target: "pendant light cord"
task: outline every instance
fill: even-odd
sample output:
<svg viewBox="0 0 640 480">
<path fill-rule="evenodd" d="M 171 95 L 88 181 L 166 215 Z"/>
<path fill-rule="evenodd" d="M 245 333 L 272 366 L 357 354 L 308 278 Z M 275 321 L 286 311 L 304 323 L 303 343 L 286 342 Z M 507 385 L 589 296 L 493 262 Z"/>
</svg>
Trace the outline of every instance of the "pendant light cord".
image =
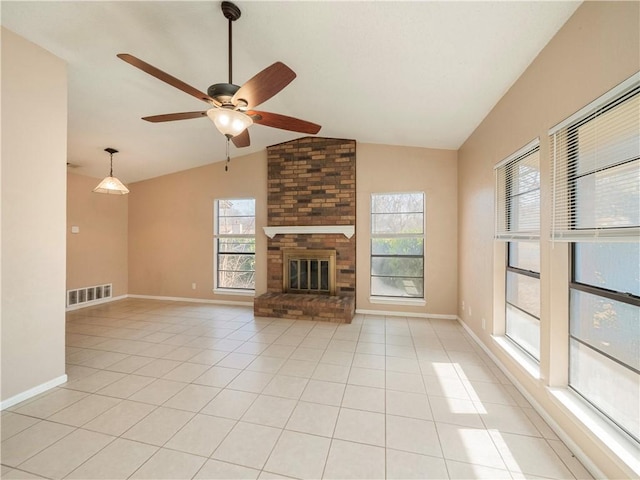
<svg viewBox="0 0 640 480">
<path fill-rule="evenodd" d="M 113 153 L 110 153 L 110 177 L 113 177 Z"/>
</svg>

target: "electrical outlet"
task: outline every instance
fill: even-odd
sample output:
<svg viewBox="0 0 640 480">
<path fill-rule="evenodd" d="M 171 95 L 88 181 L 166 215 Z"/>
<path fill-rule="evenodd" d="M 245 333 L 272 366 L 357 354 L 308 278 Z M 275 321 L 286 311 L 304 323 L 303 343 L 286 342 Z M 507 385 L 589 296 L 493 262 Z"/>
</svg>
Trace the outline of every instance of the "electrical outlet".
<svg viewBox="0 0 640 480">
<path fill-rule="evenodd" d="M 191 284 L 191 288 L 194 290 L 196 290 L 196 284 L 195 282 Z"/>
<path fill-rule="evenodd" d="M 472 316 L 472 311 L 470 306 L 469 305 L 468 310 L 469 316 Z"/>
<path fill-rule="evenodd" d="M 461 303 L 462 310 L 464 311 L 465 309 L 465 304 L 464 299 Z"/>
<path fill-rule="evenodd" d="M 485 318 L 482 318 L 482 329 L 485 330 L 486 330 L 486 323 Z"/>
</svg>

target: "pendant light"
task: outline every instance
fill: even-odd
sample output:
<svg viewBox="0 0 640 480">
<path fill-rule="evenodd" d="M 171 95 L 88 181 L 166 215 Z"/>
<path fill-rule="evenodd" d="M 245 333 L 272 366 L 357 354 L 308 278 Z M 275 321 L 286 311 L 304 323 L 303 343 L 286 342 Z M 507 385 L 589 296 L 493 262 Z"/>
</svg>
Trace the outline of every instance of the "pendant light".
<svg viewBox="0 0 640 480">
<path fill-rule="evenodd" d="M 93 192 L 98 193 L 114 194 L 119 195 L 124 195 L 129 193 L 129 190 L 120 180 L 113 176 L 113 154 L 118 152 L 118 150 L 109 147 L 104 150 L 110 154 L 110 172 L 109 176 L 104 178 L 93 190 Z"/>
</svg>

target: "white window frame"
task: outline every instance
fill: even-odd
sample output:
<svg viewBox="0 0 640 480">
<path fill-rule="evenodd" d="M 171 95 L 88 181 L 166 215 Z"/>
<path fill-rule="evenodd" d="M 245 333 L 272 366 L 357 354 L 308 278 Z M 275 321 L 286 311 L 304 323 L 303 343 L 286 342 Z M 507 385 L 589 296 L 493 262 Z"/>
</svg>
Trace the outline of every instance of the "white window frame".
<svg viewBox="0 0 640 480">
<path fill-rule="evenodd" d="M 214 200 L 213 224 L 214 228 L 213 237 L 213 291 L 220 294 L 250 296 L 255 296 L 255 282 L 253 289 L 231 288 L 219 286 L 218 261 L 219 252 L 218 249 L 218 240 L 225 238 L 244 238 L 256 240 L 255 227 L 253 234 L 220 234 L 219 229 L 219 203 L 224 201 L 245 200 L 252 200 L 254 203 L 254 226 L 255 224 L 255 198 L 249 197 L 234 197 L 232 198 L 220 198 Z M 254 258 L 256 253 L 253 252 Z"/>
<path fill-rule="evenodd" d="M 408 191 L 406 192 L 382 192 L 372 193 L 370 197 L 370 213 L 369 217 L 371 222 L 370 228 L 369 255 L 369 282 L 370 302 L 376 304 L 396 304 L 422 306 L 426 304 L 426 252 L 426 196 L 425 192 L 417 191 Z M 378 255 L 374 255 L 371 247 L 372 241 L 377 238 L 418 238 L 422 239 L 423 250 L 421 255 L 423 267 L 422 284 L 423 285 L 422 296 L 418 297 L 383 295 L 374 295 L 372 292 L 372 282 L 373 278 L 372 271 L 372 260 Z M 373 218 L 374 214 L 373 209 L 374 199 L 376 196 L 389 195 L 417 195 L 422 195 L 422 234 L 408 233 L 393 233 L 395 234 L 383 233 L 379 234 L 373 233 Z"/>
<path fill-rule="evenodd" d="M 580 210 L 580 198 L 589 198 L 594 205 L 598 205 L 598 199 L 595 195 L 580 197 L 578 178 L 592 174 L 592 170 L 588 168 L 586 174 L 580 171 L 581 158 L 571 152 L 578 151 L 578 143 L 581 139 L 577 137 L 576 129 L 610 110 L 615 105 L 624 103 L 624 98 L 630 98 L 640 87 L 640 73 L 637 73 L 573 115 L 549 130 L 551 152 L 552 192 L 552 218 L 551 241 L 556 242 L 569 242 L 571 253 L 570 257 L 572 266 L 568 280 L 570 298 L 575 292 L 590 294 L 598 298 L 608 299 L 640 308 L 640 301 L 637 296 L 618 291 L 604 289 L 597 286 L 579 283 L 576 278 L 575 266 L 576 258 L 576 244 L 586 242 L 640 242 L 640 225 L 621 226 L 605 225 L 578 226 L 578 217 Z M 589 422 L 589 427 L 594 431 L 599 430 L 607 433 L 601 437 L 608 438 L 609 443 L 627 445 L 627 439 L 635 445 L 628 449 L 638 451 L 639 437 L 635 438 L 604 411 L 602 405 L 598 406 L 596 399 L 590 399 L 588 393 L 581 392 L 572 385 L 571 356 L 568 360 L 569 368 L 569 376 L 566 392 L 554 392 L 555 396 L 564 404 L 577 405 L 581 403 L 572 399 L 574 397 L 588 403 L 588 407 L 582 409 L 587 413 L 590 409 L 600 417 L 600 421 L 594 419 L 594 415 L 583 415 Z M 592 354 L 597 354 L 620 365 L 625 364 L 572 335 L 572 304 L 570 304 L 567 338 L 571 345 L 585 347 Z M 608 164 L 605 159 L 603 164 L 596 163 L 597 172 L 617 167 L 617 163 Z M 596 151 L 600 152 L 600 136 L 591 139 Z M 618 399 L 610 398 L 609 403 L 618 403 Z M 637 161 L 637 157 L 632 156 L 627 161 Z M 620 120 L 616 118 L 615 126 L 621 125 Z M 638 371 L 626 366 L 633 372 L 638 375 Z M 608 392 L 600 388 L 597 393 Z M 628 451 L 625 446 L 621 451 Z"/>
<path fill-rule="evenodd" d="M 520 242 L 536 242 L 540 251 L 539 233 L 540 213 L 540 191 L 539 158 L 540 142 L 538 137 L 499 163 L 494 167 L 496 183 L 495 192 L 495 216 L 496 240 L 505 242 L 504 248 L 505 256 L 504 290 L 502 300 L 504 310 L 504 337 L 511 342 L 526 356 L 537 365 L 539 361 L 540 316 L 509 301 L 508 288 L 508 277 L 535 279 L 540 290 L 540 268 L 536 271 L 527 269 L 517 266 L 511 265 L 510 247 Z M 519 340 L 514 334 L 510 334 L 509 329 L 510 311 L 520 311 L 525 316 L 537 321 L 538 335 L 538 342 L 537 351 L 534 351 L 525 344 L 523 339 Z M 517 169 L 520 164 L 529 161 L 534 154 L 538 158 L 538 181 L 537 188 L 524 192 L 512 193 L 514 181 L 518 181 Z M 534 217 L 526 218 L 527 222 L 523 226 L 514 222 L 517 216 L 514 212 L 513 200 L 516 196 L 532 194 L 534 199 L 537 197 L 537 214 L 534 210 Z M 538 298 L 538 310 L 540 306 L 540 298 Z M 519 354 L 518 361 L 523 360 Z M 538 371 L 536 367 L 531 371 Z"/>
</svg>

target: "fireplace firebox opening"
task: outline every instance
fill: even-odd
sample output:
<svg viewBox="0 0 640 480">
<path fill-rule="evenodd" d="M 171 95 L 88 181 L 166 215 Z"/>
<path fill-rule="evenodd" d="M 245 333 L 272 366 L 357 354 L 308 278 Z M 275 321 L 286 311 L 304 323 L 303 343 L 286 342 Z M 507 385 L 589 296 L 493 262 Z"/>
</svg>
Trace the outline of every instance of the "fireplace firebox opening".
<svg viewBox="0 0 640 480">
<path fill-rule="evenodd" d="M 322 294 L 335 296 L 336 286 L 336 250 L 300 249 L 283 249 L 283 293 Z"/>
</svg>

